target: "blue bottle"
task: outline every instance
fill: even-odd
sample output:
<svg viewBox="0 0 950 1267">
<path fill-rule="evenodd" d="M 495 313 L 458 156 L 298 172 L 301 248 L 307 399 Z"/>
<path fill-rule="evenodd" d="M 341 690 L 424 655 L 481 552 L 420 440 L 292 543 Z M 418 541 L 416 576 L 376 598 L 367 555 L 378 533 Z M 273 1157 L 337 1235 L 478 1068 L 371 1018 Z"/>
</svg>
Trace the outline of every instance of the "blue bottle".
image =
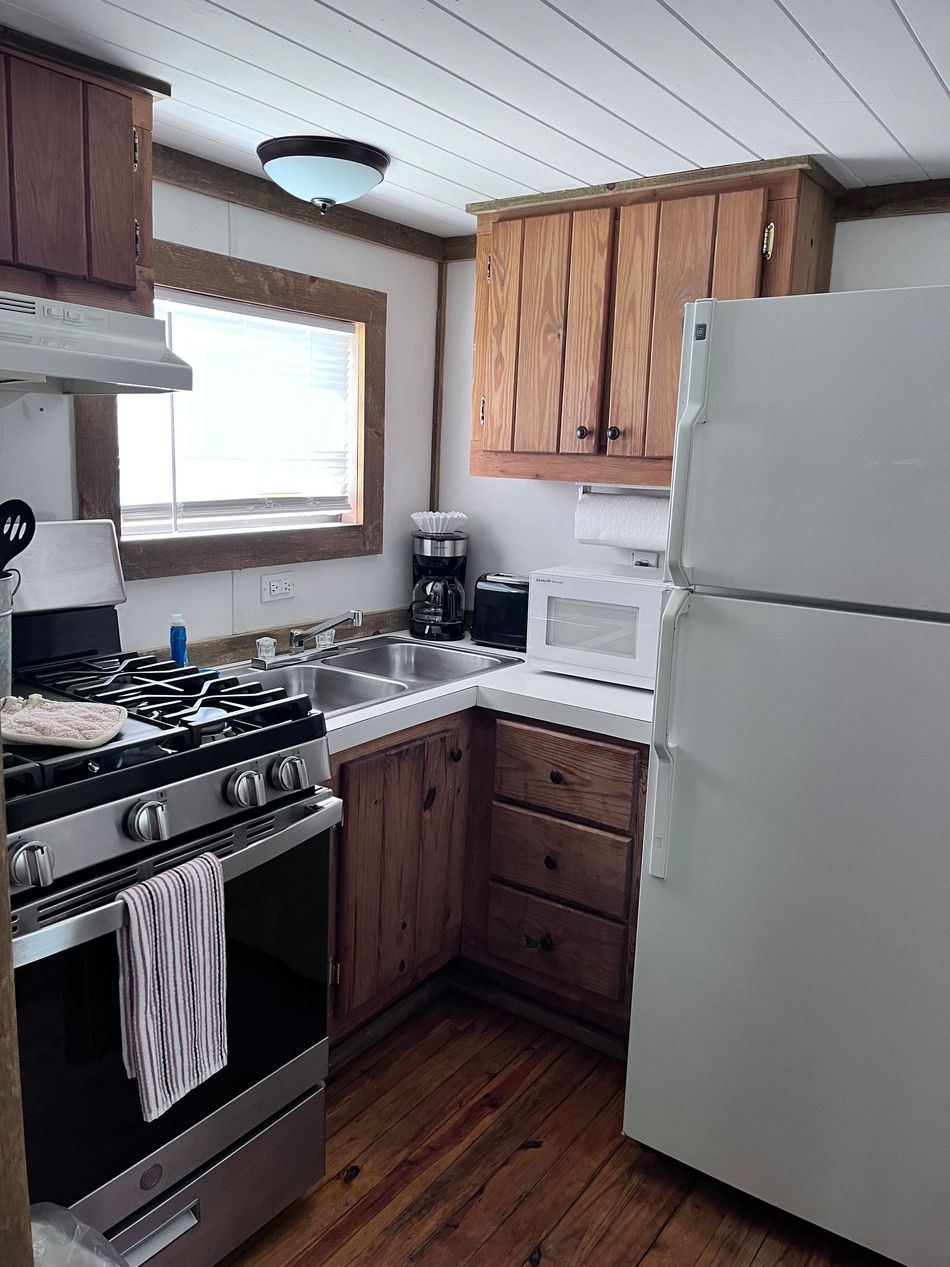
<svg viewBox="0 0 950 1267">
<path fill-rule="evenodd" d="M 187 641 L 187 632 L 183 613 L 176 613 L 172 615 L 170 631 L 170 656 L 178 667 L 184 667 L 188 665 Z"/>
</svg>

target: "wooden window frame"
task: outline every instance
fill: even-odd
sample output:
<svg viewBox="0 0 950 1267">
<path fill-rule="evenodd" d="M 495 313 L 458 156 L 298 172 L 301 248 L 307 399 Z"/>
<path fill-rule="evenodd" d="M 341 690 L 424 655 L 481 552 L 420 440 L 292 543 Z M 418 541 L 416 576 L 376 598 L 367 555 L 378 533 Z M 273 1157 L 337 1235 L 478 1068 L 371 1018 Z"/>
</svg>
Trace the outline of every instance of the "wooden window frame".
<svg viewBox="0 0 950 1267">
<path fill-rule="evenodd" d="M 360 338 L 362 392 L 358 442 L 359 523 L 232 533 L 121 539 L 117 402 L 116 396 L 74 397 L 76 477 L 80 518 L 112 519 L 116 526 L 125 578 L 132 580 L 381 554 L 383 545 L 386 294 L 380 292 L 168 242 L 154 242 L 155 283 L 164 288 L 356 323 Z"/>
</svg>

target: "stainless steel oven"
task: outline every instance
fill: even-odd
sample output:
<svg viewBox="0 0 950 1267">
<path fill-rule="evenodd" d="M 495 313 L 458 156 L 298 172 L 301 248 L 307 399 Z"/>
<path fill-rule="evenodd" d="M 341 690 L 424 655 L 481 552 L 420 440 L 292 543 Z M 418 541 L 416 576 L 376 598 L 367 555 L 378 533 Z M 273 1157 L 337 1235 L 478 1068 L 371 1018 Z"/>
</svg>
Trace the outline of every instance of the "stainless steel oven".
<svg viewBox="0 0 950 1267">
<path fill-rule="evenodd" d="M 221 1257 L 323 1173 L 322 1081 L 327 1071 L 327 914 L 330 829 L 340 820 L 341 803 L 320 787 L 292 801 L 255 809 L 165 846 L 127 855 L 103 872 L 82 872 L 76 881 L 24 896 L 15 908 L 14 957 L 30 1198 L 60 1203 L 109 1236 L 132 1262 L 164 1267 L 202 1267 Z M 208 850 L 220 855 L 226 882 L 228 1064 L 154 1122 L 143 1121 L 135 1084 L 126 1077 L 120 1046 L 116 933 L 126 910 L 114 895 L 129 883 Z M 282 1182 L 259 1177 L 263 1154 L 279 1169 L 289 1147 Z M 245 1188 L 240 1204 L 233 1193 Z"/>
</svg>

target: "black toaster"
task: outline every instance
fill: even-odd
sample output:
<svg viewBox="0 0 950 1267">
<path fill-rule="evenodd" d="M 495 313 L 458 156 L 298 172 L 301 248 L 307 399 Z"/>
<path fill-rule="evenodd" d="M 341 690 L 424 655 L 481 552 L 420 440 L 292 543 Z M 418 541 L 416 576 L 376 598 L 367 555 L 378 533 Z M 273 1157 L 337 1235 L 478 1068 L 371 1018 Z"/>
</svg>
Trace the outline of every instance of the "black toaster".
<svg viewBox="0 0 950 1267">
<path fill-rule="evenodd" d="M 473 609 L 472 638 L 477 644 L 508 650 L 525 652 L 526 648 L 528 605 L 528 577 L 490 572 L 479 577 L 475 584 Z"/>
</svg>

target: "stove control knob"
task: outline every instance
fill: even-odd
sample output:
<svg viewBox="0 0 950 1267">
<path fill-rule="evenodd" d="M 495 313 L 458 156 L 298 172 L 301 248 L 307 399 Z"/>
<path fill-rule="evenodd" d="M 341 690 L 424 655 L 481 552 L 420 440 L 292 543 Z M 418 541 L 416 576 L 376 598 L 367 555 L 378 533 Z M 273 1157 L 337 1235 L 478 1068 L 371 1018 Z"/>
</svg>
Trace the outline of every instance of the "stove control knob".
<svg viewBox="0 0 950 1267">
<path fill-rule="evenodd" d="M 169 829 L 166 805 L 162 800 L 149 800 L 139 802 L 133 806 L 126 817 L 125 826 L 126 833 L 132 840 L 143 843 L 155 843 L 169 839 Z"/>
<path fill-rule="evenodd" d="M 53 883 L 55 858 L 52 848 L 40 842 L 30 841 L 17 848 L 12 854 L 10 860 L 10 874 L 13 883 L 21 887 L 48 886 Z"/>
<path fill-rule="evenodd" d="M 259 807 L 265 804 L 266 798 L 264 782 L 259 772 L 253 769 L 237 771 L 229 778 L 225 791 L 226 798 L 231 805 L 241 809 Z"/>
<path fill-rule="evenodd" d="M 279 791 L 286 792 L 301 791 L 309 787 L 307 766 L 304 758 L 298 755 L 294 755 L 281 758 L 274 762 L 269 771 L 269 780 L 273 788 Z"/>
</svg>

